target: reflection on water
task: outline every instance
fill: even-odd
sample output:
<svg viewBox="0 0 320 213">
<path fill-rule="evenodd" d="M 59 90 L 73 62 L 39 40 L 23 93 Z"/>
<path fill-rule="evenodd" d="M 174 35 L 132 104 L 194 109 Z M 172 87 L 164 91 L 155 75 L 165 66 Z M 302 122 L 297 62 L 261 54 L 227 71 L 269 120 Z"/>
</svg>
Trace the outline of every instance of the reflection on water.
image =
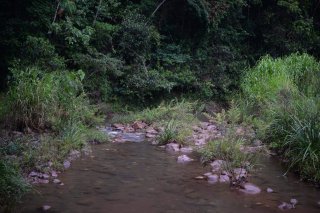
<svg viewBox="0 0 320 213">
<path fill-rule="evenodd" d="M 258 195 L 246 195 L 236 190 L 231 190 L 227 184 L 211 185 L 204 181 L 195 180 L 192 178 L 208 170 L 199 166 L 199 161 L 181 165 L 176 163 L 176 156 L 170 155 L 159 148 L 154 147 L 146 143 L 125 143 L 123 144 L 114 144 L 98 145 L 93 147 L 93 157 L 88 157 L 74 162 L 69 170 L 59 177 L 65 185 L 61 186 L 52 184 L 42 185 L 37 188 L 38 193 L 28 195 L 21 205 L 19 212 L 36 212 L 42 205 L 48 205 L 52 207 L 49 212 L 66 212 L 89 213 L 93 212 L 120 213 L 198 213 L 212 212 L 216 213 L 253 212 L 283 212 L 276 207 L 283 201 L 289 202 L 290 198 L 296 198 L 299 202 L 296 209 L 288 211 L 308 213 L 320 212 L 317 203 L 320 199 L 320 192 L 313 187 L 299 182 L 294 178 L 284 179 L 281 168 L 269 159 L 264 159 L 264 165 L 251 180 L 262 188 L 263 192 Z M 276 193 L 268 193 L 264 190 L 268 187 L 272 188 Z"/>
</svg>

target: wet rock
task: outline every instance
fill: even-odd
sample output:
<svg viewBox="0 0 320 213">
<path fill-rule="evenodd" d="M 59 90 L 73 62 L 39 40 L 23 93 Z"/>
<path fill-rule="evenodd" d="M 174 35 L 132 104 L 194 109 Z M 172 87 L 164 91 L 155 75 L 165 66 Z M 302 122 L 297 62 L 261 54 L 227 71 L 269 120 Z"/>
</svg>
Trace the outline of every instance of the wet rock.
<svg viewBox="0 0 320 213">
<path fill-rule="evenodd" d="M 217 172 L 220 172 L 222 170 L 223 164 L 227 163 L 226 162 L 222 160 L 217 160 L 213 161 L 211 164 L 210 162 L 211 169 L 212 167 L 212 171 L 213 173 Z"/>
<path fill-rule="evenodd" d="M 67 161 L 64 161 L 63 165 L 65 169 L 66 169 L 70 168 L 71 164 L 70 161 L 66 160 Z"/>
<path fill-rule="evenodd" d="M 268 188 L 265 190 L 269 193 L 273 193 L 275 191 L 273 189 L 269 188 Z"/>
<path fill-rule="evenodd" d="M 207 177 L 213 174 L 210 172 L 208 172 L 202 175 Z"/>
<path fill-rule="evenodd" d="M 53 183 L 58 184 L 62 183 L 61 182 L 59 179 L 55 179 L 54 178 Z"/>
<path fill-rule="evenodd" d="M 284 210 L 292 209 L 295 207 L 293 205 L 285 202 L 282 202 L 278 207 L 279 209 Z"/>
<path fill-rule="evenodd" d="M 187 163 L 193 161 L 195 161 L 186 155 L 182 155 L 178 157 L 177 160 L 178 163 Z"/>
<path fill-rule="evenodd" d="M 293 206 L 294 208 L 295 206 L 298 202 L 298 200 L 294 198 L 293 198 L 289 200 L 291 201 L 290 202 Z"/>
<path fill-rule="evenodd" d="M 206 177 L 199 175 L 201 176 L 197 176 L 193 178 L 196 180 L 202 180 L 206 179 Z"/>
<path fill-rule="evenodd" d="M 149 133 L 147 133 L 146 136 L 148 138 L 155 138 L 157 135 Z"/>
<path fill-rule="evenodd" d="M 38 177 L 39 175 L 39 173 L 34 171 L 32 171 L 29 175 L 29 177 Z"/>
<path fill-rule="evenodd" d="M 47 179 L 38 179 L 38 181 L 37 179 L 35 183 L 44 184 L 48 184 L 49 182 L 49 180 Z"/>
<path fill-rule="evenodd" d="M 47 174 L 42 174 L 41 178 L 45 179 L 49 179 L 50 176 Z"/>
<path fill-rule="evenodd" d="M 42 210 L 45 211 L 49 211 L 47 210 L 51 209 L 51 206 L 47 205 L 43 205 L 45 206 L 42 206 Z"/>
<path fill-rule="evenodd" d="M 51 171 L 51 176 L 55 178 L 56 177 L 58 177 L 58 175 L 56 171 Z"/>
<path fill-rule="evenodd" d="M 193 149 L 192 147 L 182 147 L 181 149 L 180 147 L 180 152 L 185 153 L 190 153 L 194 150 Z"/>
<path fill-rule="evenodd" d="M 144 123 L 145 122 L 139 121 L 135 121 L 132 126 L 135 130 L 142 129 L 143 129 L 148 125 Z"/>
<path fill-rule="evenodd" d="M 166 144 L 166 150 L 170 152 L 178 152 L 180 150 L 179 145 L 180 144 L 174 143 L 168 143 L 170 144 Z"/>
<path fill-rule="evenodd" d="M 240 191 L 245 193 L 248 194 L 259 194 L 261 191 L 261 189 L 257 186 L 251 183 L 246 183 L 242 185 L 242 189 L 240 189 Z"/>
<path fill-rule="evenodd" d="M 208 182 L 212 184 L 215 183 L 217 183 L 219 180 L 219 176 L 215 174 L 207 176 Z"/>
<path fill-rule="evenodd" d="M 76 150 L 72 150 L 71 152 L 70 150 L 69 157 L 69 158 L 73 160 L 80 157 L 81 155 L 81 153 L 80 152 Z"/>
<path fill-rule="evenodd" d="M 220 183 L 229 183 L 230 181 L 230 177 L 227 175 L 220 175 L 219 180 Z"/>
<path fill-rule="evenodd" d="M 153 145 L 158 145 L 158 141 L 155 140 L 150 143 Z M 164 147 L 165 149 L 165 146 Z M 161 146 L 161 148 L 162 148 L 162 147 Z"/>
<path fill-rule="evenodd" d="M 146 133 L 153 134 L 158 134 L 158 130 L 157 132 L 154 128 L 151 127 L 149 127 L 146 129 Z"/>
<path fill-rule="evenodd" d="M 233 171 L 235 175 L 235 177 L 237 180 L 242 179 L 246 179 L 247 177 L 247 171 L 245 169 L 241 168 L 235 168 L 237 169 L 233 169 L 235 170 Z"/>
<path fill-rule="evenodd" d="M 119 124 L 114 124 L 112 125 L 115 129 L 123 131 L 125 127 L 123 126 L 125 125 Z"/>
</svg>

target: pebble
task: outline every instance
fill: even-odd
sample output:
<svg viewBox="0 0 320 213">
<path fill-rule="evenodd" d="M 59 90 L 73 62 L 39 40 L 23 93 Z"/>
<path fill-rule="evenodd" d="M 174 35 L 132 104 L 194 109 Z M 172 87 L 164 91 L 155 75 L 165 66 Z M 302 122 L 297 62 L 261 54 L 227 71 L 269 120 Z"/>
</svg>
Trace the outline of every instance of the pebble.
<svg viewBox="0 0 320 213">
<path fill-rule="evenodd" d="M 185 163 L 190 162 L 195 160 L 192 159 L 186 155 L 182 155 L 178 157 L 177 162 L 180 163 Z"/>
<path fill-rule="evenodd" d="M 195 178 L 193 179 L 200 180 L 204 180 L 205 178 L 206 177 L 200 175 L 200 176 L 193 177 Z"/>
<path fill-rule="evenodd" d="M 61 182 L 59 179 L 55 179 L 54 178 L 53 183 L 58 184 L 62 183 Z"/>
<path fill-rule="evenodd" d="M 273 189 L 269 188 L 268 188 L 265 190 L 269 193 L 273 193 L 275 191 Z"/>
<path fill-rule="evenodd" d="M 42 206 L 42 210 L 45 211 L 49 211 L 47 210 L 51 209 L 51 206 L 47 205 L 43 205 L 45 206 Z"/>
<path fill-rule="evenodd" d="M 66 162 L 65 160 L 63 164 L 65 169 L 68 169 L 71 165 L 70 161 L 66 160 Z"/>
</svg>

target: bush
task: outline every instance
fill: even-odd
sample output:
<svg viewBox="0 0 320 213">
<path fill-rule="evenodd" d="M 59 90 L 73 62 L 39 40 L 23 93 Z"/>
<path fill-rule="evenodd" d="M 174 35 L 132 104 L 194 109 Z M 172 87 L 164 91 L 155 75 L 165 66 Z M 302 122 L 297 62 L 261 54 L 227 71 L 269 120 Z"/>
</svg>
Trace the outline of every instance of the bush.
<svg viewBox="0 0 320 213">
<path fill-rule="evenodd" d="M 29 184 L 24 180 L 19 171 L 17 167 L 17 166 L 6 160 L 0 159 L 0 211 L 6 211 L 13 207 L 13 206 L 30 188 Z"/>
<path fill-rule="evenodd" d="M 66 123 L 81 121 L 82 122 L 89 123 L 94 116 L 94 112 L 89 106 L 89 102 L 83 91 L 81 80 L 82 80 L 84 76 L 83 72 L 60 72 L 44 73 L 36 67 L 31 67 L 24 70 L 17 69 L 15 68 L 11 69 L 13 77 L 12 81 L 10 83 L 10 88 L 5 99 L 5 103 L 4 107 L 6 124 L 10 126 L 11 128 L 23 130 L 25 128 L 30 128 L 36 130 L 42 130 L 46 128 L 51 128 L 57 130 L 61 129 Z"/>
<path fill-rule="evenodd" d="M 258 64 L 253 68 L 249 70 L 242 83 L 243 95 L 243 99 L 239 101 L 242 117 L 248 118 L 252 122 L 259 133 L 258 135 L 267 141 L 270 141 L 270 147 L 276 149 L 285 158 L 289 161 L 289 169 L 293 169 L 301 174 L 303 178 L 307 178 L 319 182 L 320 178 L 319 166 L 320 164 L 320 139 L 319 135 L 320 129 L 319 123 L 320 101 L 318 92 L 320 91 L 320 63 L 311 56 L 304 54 L 293 54 L 288 57 L 273 59 L 269 56 L 262 58 Z"/>
</svg>

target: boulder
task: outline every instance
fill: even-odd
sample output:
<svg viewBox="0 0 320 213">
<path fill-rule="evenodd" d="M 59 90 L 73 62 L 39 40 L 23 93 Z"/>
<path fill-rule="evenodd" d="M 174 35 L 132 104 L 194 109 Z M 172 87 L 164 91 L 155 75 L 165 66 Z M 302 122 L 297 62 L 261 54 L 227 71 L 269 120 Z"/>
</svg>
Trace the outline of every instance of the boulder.
<svg viewBox="0 0 320 213">
<path fill-rule="evenodd" d="M 121 131 L 125 129 L 124 125 L 122 124 L 115 124 L 111 125 L 116 129 L 119 130 L 121 130 Z"/>
<path fill-rule="evenodd" d="M 151 127 L 149 127 L 146 129 L 146 133 L 153 134 L 158 134 L 158 130 L 157 132 L 154 128 Z"/>
</svg>

